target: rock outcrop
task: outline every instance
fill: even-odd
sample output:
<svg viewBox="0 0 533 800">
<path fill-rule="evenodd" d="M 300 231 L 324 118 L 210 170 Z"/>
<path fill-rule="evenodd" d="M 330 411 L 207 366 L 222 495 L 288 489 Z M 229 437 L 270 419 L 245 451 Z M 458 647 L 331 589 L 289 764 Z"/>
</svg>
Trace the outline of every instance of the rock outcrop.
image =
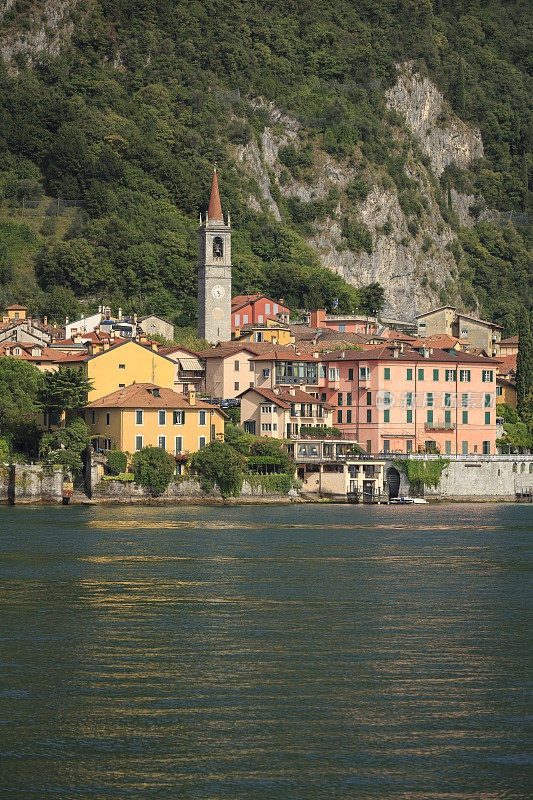
<svg viewBox="0 0 533 800">
<path fill-rule="evenodd" d="M 37 54 L 44 52 L 54 56 L 58 55 L 63 44 L 70 39 L 74 28 L 74 24 L 69 16 L 79 0 L 46 0 L 33 11 L 29 13 L 28 27 L 24 31 L 4 32 L 0 40 L 0 56 L 11 71 L 16 71 L 14 60 L 19 53 L 25 57 L 27 63 L 31 64 Z M 2 0 L 0 7 L 0 19 L 4 16 L 14 4 L 11 0 Z"/>
<path fill-rule="evenodd" d="M 422 149 L 430 159 L 433 172 L 439 178 L 446 166 L 453 163 L 464 169 L 474 159 L 483 157 L 483 146 L 480 131 L 467 125 L 455 116 L 439 91 L 428 78 L 413 72 L 412 63 L 408 62 L 401 67 L 398 81 L 387 93 L 387 105 L 403 116 L 407 126 L 419 141 Z"/>
</svg>

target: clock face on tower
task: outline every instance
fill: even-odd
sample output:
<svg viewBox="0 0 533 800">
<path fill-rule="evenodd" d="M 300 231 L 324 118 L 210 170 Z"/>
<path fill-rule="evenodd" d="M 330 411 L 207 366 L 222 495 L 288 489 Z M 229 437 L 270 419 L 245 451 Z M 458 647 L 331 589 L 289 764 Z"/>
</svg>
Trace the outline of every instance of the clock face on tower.
<svg viewBox="0 0 533 800">
<path fill-rule="evenodd" d="M 218 299 L 223 299 L 226 293 L 224 287 L 218 284 L 213 287 L 211 291 L 213 298 Z"/>
</svg>

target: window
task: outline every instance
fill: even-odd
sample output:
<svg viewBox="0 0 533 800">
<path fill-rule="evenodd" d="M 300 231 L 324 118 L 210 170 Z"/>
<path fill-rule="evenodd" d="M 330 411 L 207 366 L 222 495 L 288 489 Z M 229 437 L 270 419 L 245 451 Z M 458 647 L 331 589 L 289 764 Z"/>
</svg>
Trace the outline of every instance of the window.
<svg viewBox="0 0 533 800">
<path fill-rule="evenodd" d="M 270 314 L 270 303 L 265 303 L 265 314 Z"/>
<path fill-rule="evenodd" d="M 337 423 L 342 423 L 343 421 L 342 415 L 342 411 L 340 409 L 337 413 Z"/>
<path fill-rule="evenodd" d="M 143 410 L 137 408 L 136 413 L 136 425 L 142 425 L 143 423 Z"/>
<path fill-rule="evenodd" d="M 496 389 L 496 396 L 501 397 L 503 394 L 503 387 L 501 386 L 497 386 Z"/>
<path fill-rule="evenodd" d="M 351 410 L 348 410 L 347 413 L 346 417 L 346 421 L 347 423 L 351 423 L 352 421 L 352 414 Z"/>
<path fill-rule="evenodd" d="M 444 406 L 447 407 L 451 407 L 451 394 L 449 393 L 445 393 L 444 396 Z"/>
<path fill-rule="evenodd" d="M 446 369 L 445 372 L 445 380 L 448 381 L 455 381 L 457 376 L 456 370 L 450 369 Z"/>
<path fill-rule="evenodd" d="M 485 423 L 486 425 L 490 425 L 491 423 L 491 413 L 490 411 L 486 411 L 485 414 Z"/>
<path fill-rule="evenodd" d="M 243 325 L 248 323 L 249 320 L 249 316 L 247 314 L 243 314 Z"/>
<path fill-rule="evenodd" d="M 221 237 L 217 236 L 213 238 L 213 258 L 219 259 L 223 257 L 223 241 Z"/>
<path fill-rule="evenodd" d="M 166 450 L 166 436 L 162 435 L 158 437 L 158 447 L 164 450 L 165 448 Z"/>
<path fill-rule="evenodd" d="M 343 404 L 343 395 L 342 393 L 338 393 L 337 400 L 337 404 L 338 406 L 342 406 Z"/>
<path fill-rule="evenodd" d="M 123 383 L 119 383 L 119 389 L 121 388 L 125 388 L 125 384 Z"/>
<path fill-rule="evenodd" d="M 427 413 L 427 424 L 429 425 L 433 425 L 433 410 L 428 410 Z"/>
<path fill-rule="evenodd" d="M 371 453 L 372 451 L 372 445 L 371 440 L 367 440 L 366 445 L 366 449 L 368 453 Z"/>
<path fill-rule="evenodd" d="M 352 404 L 352 393 L 350 392 L 348 392 L 346 398 L 346 404 L 347 406 L 351 406 Z"/>
<path fill-rule="evenodd" d="M 370 376 L 370 368 L 367 366 L 363 366 L 359 368 L 359 374 L 360 380 L 368 380 Z"/>
<path fill-rule="evenodd" d="M 268 378 L 270 375 L 270 369 L 268 368 L 266 368 L 262 370 L 262 374 L 263 378 Z"/>
<path fill-rule="evenodd" d="M 106 426 L 110 426 L 111 417 L 110 412 L 106 412 Z"/>
<path fill-rule="evenodd" d="M 411 440 L 407 440 L 406 443 L 406 449 L 407 453 L 411 453 L 413 449 L 413 441 Z"/>
<path fill-rule="evenodd" d="M 413 393 L 411 392 L 407 392 L 406 395 L 406 407 L 411 408 L 413 405 Z"/>
<path fill-rule="evenodd" d="M 390 441 L 385 439 L 383 442 L 383 452 L 385 453 L 389 453 L 390 451 Z"/>
<path fill-rule="evenodd" d="M 406 413 L 406 419 L 407 423 L 412 423 L 413 419 L 413 411 L 410 409 L 408 409 Z"/>
<path fill-rule="evenodd" d="M 367 405 L 371 405 L 372 404 L 371 393 L 372 395 L 371 391 L 367 391 L 366 396 L 366 403 Z"/>
<path fill-rule="evenodd" d="M 384 413 L 384 421 L 385 423 L 389 423 L 390 421 L 390 412 L 387 408 L 383 413 Z"/>
<path fill-rule="evenodd" d="M 468 441 L 462 441 L 462 454 L 467 456 L 469 448 L 468 447 Z"/>
<path fill-rule="evenodd" d="M 371 409 L 367 409 L 367 413 L 366 416 L 367 422 L 372 422 L 372 411 Z"/>
<path fill-rule="evenodd" d="M 118 367 L 120 369 L 125 369 L 125 364 L 119 364 Z"/>
<path fill-rule="evenodd" d="M 462 382 L 470 382 L 471 378 L 471 372 L 470 370 L 466 370 L 462 369 L 464 370 L 460 370 L 459 379 Z"/>
<path fill-rule="evenodd" d="M 234 371 L 236 371 L 236 372 L 240 370 L 240 362 L 237 360 L 235 360 L 234 363 Z"/>
<path fill-rule="evenodd" d="M 491 394 L 489 393 L 485 393 L 484 398 L 484 407 L 486 408 L 490 408 L 491 406 Z"/>
<path fill-rule="evenodd" d="M 384 379 L 386 380 L 390 380 L 390 369 L 391 368 L 387 367 L 385 368 L 384 369 Z"/>
<path fill-rule="evenodd" d="M 332 381 L 338 381 L 340 378 L 340 373 L 339 368 L 334 368 L 330 367 L 329 370 L 329 380 Z"/>
<path fill-rule="evenodd" d="M 391 405 L 391 396 L 390 392 L 386 391 L 388 392 L 384 392 L 383 399 L 383 403 L 388 406 Z"/>
<path fill-rule="evenodd" d="M 448 426 L 451 424 L 451 411 L 449 410 L 445 410 L 445 425 Z"/>
<path fill-rule="evenodd" d="M 446 441 L 445 444 L 445 453 L 447 454 L 451 454 L 452 446 L 452 442 L 450 441 Z"/>
<path fill-rule="evenodd" d="M 353 381 L 354 376 L 354 372 L 353 368 L 349 368 L 348 371 L 348 379 L 349 381 Z"/>
<path fill-rule="evenodd" d="M 326 400 L 326 393 L 321 393 L 321 398 L 320 396 L 321 401 L 325 402 Z"/>
<path fill-rule="evenodd" d="M 278 313 L 278 306 L 277 304 L 273 304 L 273 313 L 276 314 Z"/>
<path fill-rule="evenodd" d="M 235 391 L 239 391 L 239 382 L 235 382 L 234 385 L 234 389 Z"/>
<path fill-rule="evenodd" d="M 198 440 L 199 445 L 199 449 L 201 449 L 205 447 L 206 445 L 206 437 L 204 436 L 200 436 Z"/>
<path fill-rule="evenodd" d="M 346 324 L 338 324 L 337 328 L 338 332 L 346 332 Z"/>
<path fill-rule="evenodd" d="M 142 449 L 143 445 L 143 436 L 138 434 L 135 438 L 135 450 L 138 451 Z"/>
<path fill-rule="evenodd" d="M 258 323 L 261 324 L 263 323 L 263 315 L 258 315 Z"/>
<path fill-rule="evenodd" d="M 96 413 L 93 409 L 92 411 L 91 414 L 91 421 L 94 426 L 96 419 Z M 45 421 L 45 426 L 46 424 L 46 419 Z"/>
<path fill-rule="evenodd" d="M 419 369 L 418 372 L 418 379 L 419 381 L 423 381 L 424 379 L 424 371 L 423 369 Z"/>
<path fill-rule="evenodd" d="M 462 424 L 468 424 L 468 411 L 463 411 L 462 414 Z"/>
<path fill-rule="evenodd" d="M 409 380 L 413 380 L 413 370 L 412 368 L 408 368 L 407 371 L 406 379 Z"/>
<path fill-rule="evenodd" d="M 433 381 L 439 381 L 439 369 L 433 369 Z"/>
<path fill-rule="evenodd" d="M 206 411 L 204 410 L 200 410 L 199 413 L 199 425 L 202 426 L 206 425 Z"/>
<path fill-rule="evenodd" d="M 158 424 L 161 425 L 165 425 L 166 423 L 166 411 L 164 410 L 159 410 L 158 415 Z"/>
<path fill-rule="evenodd" d="M 467 408 L 468 406 L 468 393 L 462 393 L 461 398 L 461 404 L 463 408 Z"/>
<path fill-rule="evenodd" d="M 483 454 L 487 455 L 490 454 L 490 441 L 483 441 Z"/>
<path fill-rule="evenodd" d="M 426 406 L 429 407 L 433 407 L 434 403 L 434 396 L 432 392 L 428 392 L 427 394 L 426 392 Z"/>
<path fill-rule="evenodd" d="M 493 380 L 493 370 L 483 370 L 482 373 L 482 382 L 492 382 Z"/>
<path fill-rule="evenodd" d="M 176 436 L 175 439 L 175 454 L 177 455 L 182 454 L 183 450 L 183 437 L 181 436 Z"/>
<path fill-rule="evenodd" d="M 176 410 L 174 411 L 173 412 L 173 424 L 176 425 L 183 425 L 185 422 L 185 412 Z"/>
<path fill-rule="evenodd" d="M 238 327 L 239 327 L 240 323 L 240 316 L 241 315 L 237 314 L 235 316 L 235 326 Z"/>
</svg>

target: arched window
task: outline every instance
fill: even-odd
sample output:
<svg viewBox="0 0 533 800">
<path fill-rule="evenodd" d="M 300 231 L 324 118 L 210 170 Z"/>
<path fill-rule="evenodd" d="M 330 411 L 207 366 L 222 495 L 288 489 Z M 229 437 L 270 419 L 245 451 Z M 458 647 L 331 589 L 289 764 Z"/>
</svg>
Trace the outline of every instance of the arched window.
<svg viewBox="0 0 533 800">
<path fill-rule="evenodd" d="M 530 474 L 533 473 L 533 463 L 530 463 L 529 468 L 529 472 Z"/>
<path fill-rule="evenodd" d="M 223 258 L 223 242 L 222 238 L 217 236 L 213 240 L 213 258 Z"/>
<path fill-rule="evenodd" d="M 513 463 L 512 471 L 515 473 L 519 472 L 518 471 L 518 466 L 516 462 Z"/>
<path fill-rule="evenodd" d="M 526 468 L 526 464 L 524 463 L 522 463 L 521 466 L 521 473 L 524 473 Z"/>
</svg>

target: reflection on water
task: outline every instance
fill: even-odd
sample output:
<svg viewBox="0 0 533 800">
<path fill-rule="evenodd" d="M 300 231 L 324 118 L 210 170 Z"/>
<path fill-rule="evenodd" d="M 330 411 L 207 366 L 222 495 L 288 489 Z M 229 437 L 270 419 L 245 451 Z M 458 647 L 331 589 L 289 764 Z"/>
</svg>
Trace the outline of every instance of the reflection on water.
<svg viewBox="0 0 533 800">
<path fill-rule="evenodd" d="M 0 796 L 13 800 L 204 799 L 213 800 L 356 800 L 390 798 L 410 800 L 513 800 L 528 797 L 527 680 L 531 652 L 527 623 L 532 510 L 524 505 L 464 505 L 407 508 L 331 506 L 203 507 L 38 508 L 0 508 L 0 611 L 2 644 L 0 698 Z"/>
</svg>

